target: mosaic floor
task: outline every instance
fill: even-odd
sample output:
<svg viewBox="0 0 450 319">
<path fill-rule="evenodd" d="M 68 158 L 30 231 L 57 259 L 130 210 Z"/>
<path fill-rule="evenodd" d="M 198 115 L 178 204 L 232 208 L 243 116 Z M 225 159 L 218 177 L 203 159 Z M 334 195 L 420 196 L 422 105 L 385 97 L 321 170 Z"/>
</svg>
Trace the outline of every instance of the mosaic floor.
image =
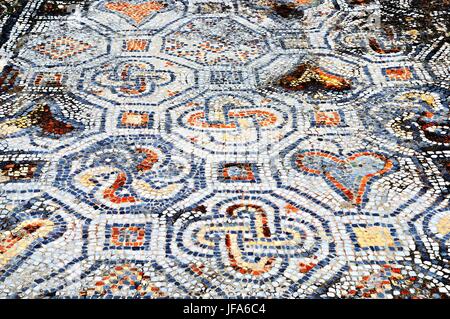
<svg viewBox="0 0 450 319">
<path fill-rule="evenodd" d="M 419 0 L 380 1 L 360 0 L 177 0 L 0 0 L 0 231 L 0 298 L 195 298 L 260 297 L 273 298 L 450 298 L 450 116 L 450 76 L 449 1 L 439 1 L 428 16 L 414 6 Z M 387 28 L 389 19 L 399 23 Z"/>
</svg>

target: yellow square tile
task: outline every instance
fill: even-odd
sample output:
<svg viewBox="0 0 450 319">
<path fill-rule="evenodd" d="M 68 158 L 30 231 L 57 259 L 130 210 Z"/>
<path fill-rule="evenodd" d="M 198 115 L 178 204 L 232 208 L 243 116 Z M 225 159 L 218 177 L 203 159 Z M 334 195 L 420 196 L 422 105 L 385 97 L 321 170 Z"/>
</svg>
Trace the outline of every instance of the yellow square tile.
<svg viewBox="0 0 450 319">
<path fill-rule="evenodd" d="M 354 233 L 356 234 L 358 243 L 360 247 L 364 248 L 369 247 L 379 246 L 386 247 L 390 247 L 394 246 L 394 240 L 391 235 L 389 229 L 385 227 L 375 226 L 364 228 L 355 228 Z"/>
<path fill-rule="evenodd" d="M 437 231 L 439 234 L 444 236 L 450 233 L 450 215 L 449 215 L 442 217 L 438 222 L 436 226 L 437 226 Z"/>
</svg>

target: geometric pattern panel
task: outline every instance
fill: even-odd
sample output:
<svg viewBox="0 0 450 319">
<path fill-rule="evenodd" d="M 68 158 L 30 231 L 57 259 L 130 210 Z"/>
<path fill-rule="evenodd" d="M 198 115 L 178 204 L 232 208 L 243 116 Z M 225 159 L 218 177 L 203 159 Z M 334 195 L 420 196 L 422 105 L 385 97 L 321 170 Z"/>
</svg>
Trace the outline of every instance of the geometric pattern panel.
<svg viewBox="0 0 450 319">
<path fill-rule="evenodd" d="M 101 207 L 107 212 L 115 213 L 120 210 L 130 212 L 135 209 L 144 210 L 149 214 L 158 214 L 166 207 L 198 190 L 204 183 L 201 165 L 201 161 L 176 150 L 159 136 L 148 136 L 142 137 L 138 135 L 133 137 L 123 136 L 110 137 L 96 142 L 86 148 L 81 148 L 72 154 L 62 157 L 59 163 L 59 168 L 63 173 L 59 174 L 55 181 L 55 186 L 65 190 L 77 197 L 82 196 L 86 202 L 90 203 L 96 207 Z"/>
<path fill-rule="evenodd" d="M 448 1 L 429 0 L 426 6 L 414 0 L 386 1 L 338 0 L 28 0 L 0 1 L 0 298 L 79 298 L 83 299 L 168 298 L 333 298 L 357 299 L 450 298 L 449 248 L 450 244 L 450 107 L 448 24 Z"/>
</svg>

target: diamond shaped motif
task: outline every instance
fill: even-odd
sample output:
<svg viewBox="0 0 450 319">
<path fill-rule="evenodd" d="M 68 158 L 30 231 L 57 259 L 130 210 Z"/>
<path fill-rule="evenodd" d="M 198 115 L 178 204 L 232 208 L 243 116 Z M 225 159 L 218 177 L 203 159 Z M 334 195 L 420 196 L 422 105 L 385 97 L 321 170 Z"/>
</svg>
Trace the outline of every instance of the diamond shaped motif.
<svg viewBox="0 0 450 319">
<path fill-rule="evenodd" d="M 112 11 L 123 15 L 132 20 L 138 25 L 142 23 L 146 18 L 154 12 L 158 12 L 166 7 L 166 4 L 160 2 L 152 1 L 145 2 L 136 4 L 124 2 L 109 2 L 105 4 L 105 8 Z"/>
<path fill-rule="evenodd" d="M 54 60 L 63 60 L 67 58 L 84 52 L 92 48 L 93 46 L 89 44 L 71 37 L 59 37 L 51 41 L 40 44 L 34 47 L 33 49 L 38 52 L 49 57 Z"/>
</svg>

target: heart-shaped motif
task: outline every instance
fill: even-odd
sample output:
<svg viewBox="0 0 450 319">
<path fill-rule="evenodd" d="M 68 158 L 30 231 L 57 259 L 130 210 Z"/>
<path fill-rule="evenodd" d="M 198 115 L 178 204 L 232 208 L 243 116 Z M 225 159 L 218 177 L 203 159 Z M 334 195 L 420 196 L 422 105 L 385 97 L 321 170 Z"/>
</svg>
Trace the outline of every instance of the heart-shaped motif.
<svg viewBox="0 0 450 319">
<path fill-rule="evenodd" d="M 374 177 L 382 175 L 390 171 L 393 167 L 393 162 L 380 154 L 369 152 L 362 152 L 353 154 L 345 159 L 341 159 L 329 153 L 317 151 L 305 151 L 297 154 L 295 162 L 297 167 L 304 172 L 322 176 L 332 185 L 349 201 L 357 205 L 361 204 L 369 183 Z"/>
<path fill-rule="evenodd" d="M 133 20 L 138 25 L 142 23 L 144 19 L 148 17 L 151 13 L 162 10 L 166 5 L 163 3 L 155 1 L 149 1 L 137 4 L 130 3 L 121 1 L 122 2 L 109 2 L 105 4 L 105 8 L 109 10 L 117 12 Z"/>
</svg>

